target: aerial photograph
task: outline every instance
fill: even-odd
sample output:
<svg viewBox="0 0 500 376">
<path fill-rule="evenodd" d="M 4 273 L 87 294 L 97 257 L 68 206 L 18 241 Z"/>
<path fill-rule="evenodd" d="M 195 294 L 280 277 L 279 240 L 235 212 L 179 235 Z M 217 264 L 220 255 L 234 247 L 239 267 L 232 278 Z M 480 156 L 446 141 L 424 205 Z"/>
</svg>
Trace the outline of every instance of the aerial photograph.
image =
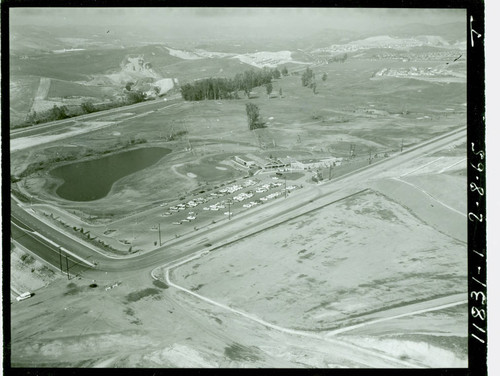
<svg viewBox="0 0 500 376">
<path fill-rule="evenodd" d="M 4 250 L 10 283 L 8 357 L 12 368 L 465 368 L 469 365 L 468 332 L 467 235 L 467 10 L 412 8 L 199 8 L 191 7 L 49 8 L 11 7 L 8 22 L 9 139 L 4 149 L 10 152 L 10 255 Z"/>
</svg>

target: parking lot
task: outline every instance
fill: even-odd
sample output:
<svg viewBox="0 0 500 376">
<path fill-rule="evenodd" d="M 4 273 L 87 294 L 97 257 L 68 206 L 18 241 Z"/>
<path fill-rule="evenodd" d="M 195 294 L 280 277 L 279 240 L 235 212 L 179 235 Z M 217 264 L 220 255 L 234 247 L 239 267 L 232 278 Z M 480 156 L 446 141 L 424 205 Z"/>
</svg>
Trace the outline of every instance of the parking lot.
<svg viewBox="0 0 500 376">
<path fill-rule="evenodd" d="M 266 203 L 285 195 L 285 181 L 276 177 L 266 178 L 262 180 L 254 178 L 246 180 L 226 186 L 215 191 L 191 198 L 175 205 L 164 203 L 159 205 L 167 209 L 159 215 L 162 219 L 169 218 L 168 225 L 174 225 L 178 226 L 190 224 L 196 229 L 211 222 L 217 221 L 222 218 L 230 218 L 252 208 Z M 301 187 L 297 185 L 286 185 L 286 196 Z"/>
</svg>

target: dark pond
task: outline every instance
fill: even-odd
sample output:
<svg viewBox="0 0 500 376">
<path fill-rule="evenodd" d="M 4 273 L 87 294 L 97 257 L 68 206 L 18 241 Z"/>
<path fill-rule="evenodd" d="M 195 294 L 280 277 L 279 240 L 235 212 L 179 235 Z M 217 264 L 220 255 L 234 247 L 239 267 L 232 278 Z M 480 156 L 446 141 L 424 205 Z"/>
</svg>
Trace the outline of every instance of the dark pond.
<svg viewBox="0 0 500 376">
<path fill-rule="evenodd" d="M 169 149 L 157 147 L 137 149 L 93 160 L 78 162 L 55 168 L 50 172 L 54 176 L 63 179 L 64 182 L 57 188 L 56 193 L 62 198 L 73 201 L 91 201 L 99 199 L 106 196 L 110 191 L 113 184 L 120 179 L 135 172 L 139 171 L 152 165 L 159 161 L 162 157 L 171 152 Z"/>
</svg>

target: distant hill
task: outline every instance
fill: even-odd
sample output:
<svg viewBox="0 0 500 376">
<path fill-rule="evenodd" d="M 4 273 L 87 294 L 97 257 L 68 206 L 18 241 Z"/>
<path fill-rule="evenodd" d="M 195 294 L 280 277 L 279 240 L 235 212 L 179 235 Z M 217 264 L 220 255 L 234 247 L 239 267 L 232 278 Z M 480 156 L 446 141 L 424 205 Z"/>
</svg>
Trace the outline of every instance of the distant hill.
<svg viewBox="0 0 500 376">
<path fill-rule="evenodd" d="M 364 37 L 362 33 L 345 30 L 338 29 L 328 28 L 296 40 L 296 48 L 307 49 L 314 49 L 329 46 L 333 44 L 344 44 Z"/>
<path fill-rule="evenodd" d="M 441 25 L 432 25 L 421 23 L 414 23 L 402 26 L 378 29 L 371 35 L 377 35 L 386 34 L 395 37 L 404 38 L 421 36 L 426 35 L 440 36 L 449 43 L 452 44 L 456 42 L 460 42 L 467 39 L 467 26 L 465 22 L 455 22 L 453 23 L 448 23 Z"/>
</svg>

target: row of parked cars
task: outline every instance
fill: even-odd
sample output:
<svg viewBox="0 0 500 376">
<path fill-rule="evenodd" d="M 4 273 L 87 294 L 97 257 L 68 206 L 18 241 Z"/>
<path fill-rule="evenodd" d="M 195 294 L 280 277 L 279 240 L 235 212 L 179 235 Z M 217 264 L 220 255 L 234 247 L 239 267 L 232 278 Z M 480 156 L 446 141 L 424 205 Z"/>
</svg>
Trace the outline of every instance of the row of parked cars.
<svg viewBox="0 0 500 376">
<path fill-rule="evenodd" d="M 197 206 L 205 203 L 213 199 L 223 197 L 236 192 L 239 190 L 252 186 L 258 183 L 255 181 L 250 179 L 241 184 L 234 184 L 220 189 L 216 192 L 212 192 L 208 196 L 195 198 L 187 202 L 178 204 L 170 207 L 170 211 L 160 214 L 165 217 L 184 210 L 193 208 Z M 232 200 L 240 202 L 250 199 L 257 193 L 263 193 L 273 188 L 281 187 L 284 183 L 276 181 L 270 183 L 262 184 L 256 187 L 255 191 L 250 190 L 246 192 L 242 192 L 232 197 Z M 268 200 L 279 196 L 284 193 L 284 188 L 282 190 L 272 193 L 256 201 L 252 201 L 244 204 L 243 207 L 247 209 L 262 203 Z M 219 201 L 215 203 L 204 207 L 203 208 L 204 211 L 218 211 L 227 207 L 227 201 Z M 189 222 L 196 219 L 196 214 L 193 212 L 189 212 L 187 218 L 177 222 L 173 222 L 173 224 L 180 225 L 185 222 Z M 292 190 L 298 187 L 293 185 L 292 185 L 287 187 L 287 190 Z M 229 215 L 229 211 L 223 214 Z M 164 206 L 167 204 L 165 203 L 160 206 Z"/>
</svg>

